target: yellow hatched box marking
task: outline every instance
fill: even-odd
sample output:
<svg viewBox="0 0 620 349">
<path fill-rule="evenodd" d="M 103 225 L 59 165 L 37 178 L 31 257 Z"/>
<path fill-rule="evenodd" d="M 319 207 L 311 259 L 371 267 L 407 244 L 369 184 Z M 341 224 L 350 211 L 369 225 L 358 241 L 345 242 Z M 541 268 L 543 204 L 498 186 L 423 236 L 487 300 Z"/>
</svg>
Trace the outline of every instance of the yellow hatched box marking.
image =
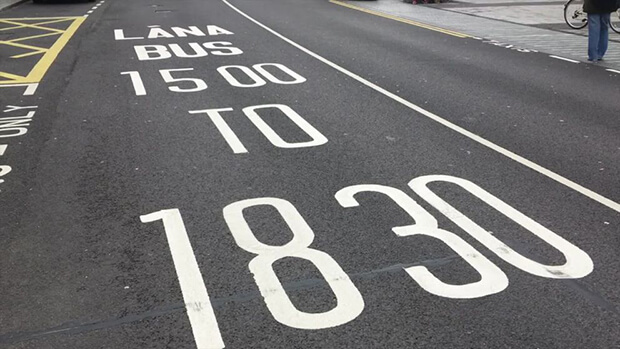
<svg viewBox="0 0 620 349">
<path fill-rule="evenodd" d="M 49 17 L 47 18 L 14 18 L 6 19 L 0 18 L 0 24 L 10 25 L 8 27 L 0 28 L 0 32 L 11 30 L 28 29 L 35 29 L 44 31 L 46 33 L 18 38 L 6 41 L 0 40 L 0 46 L 4 45 L 29 50 L 30 52 L 12 56 L 12 60 L 37 55 L 42 55 L 40 59 L 27 75 L 23 76 L 2 71 L 0 66 L 0 78 L 9 79 L 0 81 L 0 85 L 21 83 L 36 83 L 40 82 L 47 71 L 69 40 L 75 33 L 79 27 L 84 21 L 85 17 Z M 27 43 L 28 40 L 53 36 L 59 36 L 50 48 L 34 46 Z M 46 26 L 46 25 L 72 21 L 67 29 L 59 29 Z"/>
</svg>

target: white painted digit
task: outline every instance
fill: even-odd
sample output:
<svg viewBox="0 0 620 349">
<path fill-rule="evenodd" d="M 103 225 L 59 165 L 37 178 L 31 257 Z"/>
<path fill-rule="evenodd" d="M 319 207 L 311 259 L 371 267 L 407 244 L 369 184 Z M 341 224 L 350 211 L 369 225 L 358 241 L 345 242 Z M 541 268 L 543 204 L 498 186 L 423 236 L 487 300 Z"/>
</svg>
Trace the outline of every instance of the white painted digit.
<svg viewBox="0 0 620 349">
<path fill-rule="evenodd" d="M 131 79 L 133 87 L 137 96 L 143 96 L 147 94 L 145 88 L 143 81 L 139 72 L 137 71 L 129 71 L 127 72 L 121 72 L 121 75 L 129 75 Z"/>
<path fill-rule="evenodd" d="M 162 221 L 179 281 L 187 312 L 196 344 L 198 349 L 220 349 L 225 347 L 211 302 L 199 268 L 180 213 L 178 209 L 168 209 L 141 216 L 140 218 L 143 223 Z"/>
<path fill-rule="evenodd" d="M 477 271 L 481 277 L 479 281 L 463 285 L 454 285 L 445 283 L 438 279 L 425 266 L 415 266 L 404 269 L 421 287 L 430 293 L 440 296 L 450 298 L 464 299 L 477 298 L 501 292 L 509 285 L 508 277 L 494 264 L 465 241 L 455 234 L 438 228 L 438 223 L 434 217 L 414 200 L 402 191 L 388 186 L 366 184 L 346 187 L 337 192 L 335 196 L 340 205 L 346 208 L 359 206 L 359 202 L 353 197 L 359 192 L 374 192 L 384 194 L 390 198 L 414 219 L 415 224 L 393 228 L 394 233 L 399 236 L 424 235 L 435 238 L 443 242 Z"/>
<path fill-rule="evenodd" d="M 218 68 L 217 69 L 221 76 L 225 78 L 228 83 L 233 86 L 246 88 L 262 86 L 266 84 L 266 81 L 248 67 L 237 65 L 231 65 L 227 66 L 223 66 Z M 232 69 L 238 70 L 244 73 L 247 77 L 253 81 L 252 83 L 243 83 L 236 79 L 230 72 L 231 68 Z"/>
<path fill-rule="evenodd" d="M 351 321 L 361 314 L 364 308 L 364 302 L 360 293 L 340 266 L 327 253 L 309 248 L 314 238 L 314 233 L 303 218 L 292 204 L 286 200 L 275 198 L 257 198 L 235 202 L 225 207 L 223 211 L 225 219 L 236 242 L 242 249 L 258 255 L 250 262 L 249 267 L 252 273 L 268 308 L 276 320 L 285 325 L 301 329 L 322 329 L 338 326 Z M 291 301 L 273 269 L 273 263 L 285 257 L 294 257 L 304 259 L 313 263 L 325 279 L 331 288 L 337 301 L 337 306 L 327 312 L 319 313 L 307 313 L 298 310 Z M 289 227 L 293 235 L 292 240 L 282 246 L 265 245 L 256 238 L 244 217 L 243 209 L 256 206 L 270 206 L 276 209 Z"/>
<path fill-rule="evenodd" d="M 281 148 L 295 148 L 312 147 L 324 144 L 328 142 L 328 139 L 302 117 L 291 108 L 285 105 L 279 104 L 269 104 L 267 105 L 250 106 L 243 109 L 244 113 L 252 122 L 266 137 L 274 146 Z M 283 139 L 261 118 L 257 112 L 257 110 L 266 109 L 270 108 L 278 109 L 283 113 L 293 122 L 309 136 L 313 140 L 302 142 L 288 142 Z"/>
<path fill-rule="evenodd" d="M 10 166 L 6 165 L 0 165 L 0 177 L 2 177 L 6 175 L 12 171 L 12 169 Z M 4 180 L 2 179 L 0 179 L 0 183 L 4 183 Z"/>
<path fill-rule="evenodd" d="M 304 77 L 298 74 L 287 67 L 281 64 L 275 63 L 264 63 L 260 64 L 253 65 L 253 68 L 260 74 L 271 82 L 278 84 L 297 84 L 305 82 L 306 80 Z M 286 81 L 279 79 L 263 68 L 268 66 L 277 68 L 294 79 L 290 81 Z"/>
<path fill-rule="evenodd" d="M 582 278 L 591 273 L 593 269 L 593 263 L 590 257 L 583 251 L 563 238 L 551 231 L 470 181 L 456 177 L 441 175 L 431 175 L 417 178 L 409 182 L 409 186 L 421 197 L 428 202 L 448 218 L 504 260 L 518 268 L 537 276 L 560 279 Z M 541 264 L 518 253 L 467 217 L 430 190 L 427 185 L 432 182 L 439 182 L 456 184 L 521 226 L 551 245 L 563 254 L 566 260 L 565 264 L 557 266 Z"/>
<path fill-rule="evenodd" d="M 169 86 L 169 90 L 175 92 L 185 93 L 194 92 L 198 92 L 207 89 L 207 85 L 204 81 L 200 79 L 190 78 L 174 78 L 171 73 L 174 72 L 191 71 L 195 70 L 192 68 L 183 68 L 179 69 L 166 69 L 160 70 L 160 73 L 165 82 L 169 84 L 176 82 L 188 82 L 196 86 L 195 87 L 187 88 L 182 88 L 178 86 Z"/>
<path fill-rule="evenodd" d="M 262 86 L 266 84 L 265 79 L 273 83 L 285 85 L 302 83 L 306 81 L 304 77 L 298 74 L 284 65 L 276 63 L 263 63 L 261 64 L 256 64 L 252 66 L 262 77 L 246 66 L 234 65 L 225 66 L 217 68 L 217 70 L 227 81 L 230 85 L 237 87 L 242 87 L 246 88 Z M 264 68 L 265 67 L 275 67 L 293 79 L 289 81 L 279 79 Z M 253 81 L 252 83 L 243 83 L 233 76 L 230 71 L 231 69 L 235 69 L 244 73 L 249 79 Z M 211 53 L 215 54 L 216 50 Z"/>
</svg>

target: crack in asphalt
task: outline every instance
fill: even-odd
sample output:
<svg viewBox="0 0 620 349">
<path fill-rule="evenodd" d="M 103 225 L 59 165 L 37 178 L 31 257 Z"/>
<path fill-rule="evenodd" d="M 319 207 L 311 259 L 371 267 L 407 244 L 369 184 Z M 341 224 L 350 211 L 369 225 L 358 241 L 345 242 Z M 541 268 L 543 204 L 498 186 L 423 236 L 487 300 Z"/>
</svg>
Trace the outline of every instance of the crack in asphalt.
<svg viewBox="0 0 620 349">
<path fill-rule="evenodd" d="M 0 335 L 0 344 L 12 344 L 27 341 L 58 334 L 77 334 L 120 326 L 126 324 L 137 322 L 146 319 L 183 311 L 187 308 L 184 303 L 175 303 L 137 314 L 87 323 L 67 322 L 55 327 L 40 331 L 13 332 Z M 364 272 L 353 273 L 349 275 L 349 279 L 371 279 L 386 273 L 396 273 L 413 266 L 424 266 L 430 268 L 434 268 L 447 265 L 461 257 L 457 255 L 451 255 L 446 257 L 407 264 L 397 264 L 382 268 Z M 620 315 L 618 308 L 615 304 L 607 300 L 603 296 L 587 287 L 585 283 L 572 279 L 561 280 L 570 288 L 601 309 Z M 212 307 L 218 308 L 230 303 L 242 303 L 252 301 L 262 297 L 260 290 L 236 294 L 231 296 L 211 299 Z M 284 290 L 289 292 L 309 289 L 317 287 L 330 287 L 325 279 L 306 279 L 298 281 L 282 283 Z M 484 252 L 485 257 L 494 254 L 490 252 Z"/>
<path fill-rule="evenodd" d="M 73 321 L 67 322 L 55 327 L 40 331 L 30 331 L 6 333 L 0 335 L 0 344 L 12 344 L 58 334 L 77 334 L 114 327 L 168 314 L 184 311 L 187 306 L 183 303 L 174 303 L 138 314 L 128 315 L 123 317 L 85 323 L 81 323 Z M 369 271 L 350 274 L 350 279 L 371 279 L 381 274 L 401 272 L 405 268 L 415 266 L 438 267 L 448 264 L 461 257 L 457 255 L 453 255 L 446 257 L 423 261 L 418 263 L 404 264 L 398 264 L 387 267 Z M 262 297 L 260 291 L 252 291 L 236 294 L 228 297 L 212 298 L 211 300 L 213 308 L 218 308 L 230 303 L 241 303 L 251 301 Z M 283 287 L 285 291 L 289 291 L 305 290 L 317 287 L 329 287 L 328 283 L 323 279 L 305 279 L 305 280 L 283 283 Z"/>
</svg>

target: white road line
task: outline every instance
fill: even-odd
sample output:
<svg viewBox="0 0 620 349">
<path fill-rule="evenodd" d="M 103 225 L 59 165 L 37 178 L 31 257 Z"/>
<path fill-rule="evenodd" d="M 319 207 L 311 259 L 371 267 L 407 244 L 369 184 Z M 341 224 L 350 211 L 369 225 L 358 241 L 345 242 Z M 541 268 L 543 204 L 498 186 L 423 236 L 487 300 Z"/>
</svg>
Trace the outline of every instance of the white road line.
<svg viewBox="0 0 620 349">
<path fill-rule="evenodd" d="M 506 149 L 442 118 L 437 115 L 418 106 L 398 96 L 346 69 L 338 65 L 289 39 L 246 14 L 231 4 L 226 0 L 221 1 L 241 15 L 279 38 L 302 51 L 348 76 L 384 95 L 431 119 L 511 159 L 525 166 L 546 176 L 551 179 L 576 191 L 620 213 L 620 204 L 613 201 L 574 182 L 539 165 L 529 160 Z"/>
<path fill-rule="evenodd" d="M 29 96 L 34 95 L 37 89 L 39 84 L 37 83 L 32 83 L 30 84 L 14 84 L 0 85 L 0 87 L 26 87 L 26 88 L 23 94 L 25 96 Z"/>
<path fill-rule="evenodd" d="M 98 4 L 91 8 L 92 9 L 88 11 L 87 14 L 83 15 L 83 17 L 87 17 L 100 7 L 105 1 L 100 1 Z"/>
<path fill-rule="evenodd" d="M 4 155 L 5 152 L 8 146 L 9 145 L 1 144 L 0 145 L 0 156 Z"/>
<path fill-rule="evenodd" d="M 620 74 L 620 70 L 610 69 L 606 69 L 607 71 L 615 73 Z"/>
<path fill-rule="evenodd" d="M 579 61 L 566 58 L 558 56 L 553 55 L 549 55 L 549 57 L 565 61 L 573 63 L 580 63 Z"/>
</svg>

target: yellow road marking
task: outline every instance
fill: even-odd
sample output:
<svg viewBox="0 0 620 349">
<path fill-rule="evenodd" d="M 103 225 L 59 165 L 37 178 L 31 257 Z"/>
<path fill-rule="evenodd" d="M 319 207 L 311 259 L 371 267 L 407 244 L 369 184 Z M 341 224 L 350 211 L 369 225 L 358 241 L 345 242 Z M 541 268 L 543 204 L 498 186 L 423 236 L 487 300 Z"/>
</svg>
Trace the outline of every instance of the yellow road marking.
<svg viewBox="0 0 620 349">
<path fill-rule="evenodd" d="M 17 59 L 31 56 L 44 53 L 45 51 L 46 50 L 43 50 L 39 51 L 34 51 L 27 53 L 12 56 L 9 58 Z"/>
<path fill-rule="evenodd" d="M 457 37 L 462 38 L 469 38 L 472 36 L 462 33 L 419 22 L 403 18 L 377 11 L 371 10 L 361 7 L 336 0 L 329 0 L 329 2 L 334 4 L 353 9 L 370 14 L 393 20 L 415 26 L 434 31 Z"/>
<path fill-rule="evenodd" d="M 51 20 L 42 22 L 34 23 L 30 23 L 33 25 L 39 26 L 41 25 L 57 23 L 70 20 L 73 20 L 73 17 L 65 17 L 61 18 L 53 17 L 55 19 Z M 22 28 L 23 27 L 21 24 L 13 27 L 1 28 L 0 31 L 4 31 L 9 30 Z M 1 19 L 0 18 L 0 23 L 1 23 L 5 20 Z M 39 20 L 42 19 L 46 19 L 44 18 L 38 18 Z M 19 19 L 22 20 L 27 20 L 25 19 Z M 16 20 L 18 19 L 14 19 L 12 20 Z"/>
<path fill-rule="evenodd" d="M 2 44 L 16 47 L 33 50 L 36 51 L 45 51 L 48 49 L 35 46 L 18 43 L 11 41 L 1 41 L 0 39 L 0 44 Z"/>
<path fill-rule="evenodd" d="M 8 42 L 12 43 L 16 42 L 29 40 L 37 38 L 47 37 L 48 36 L 58 35 L 61 33 L 48 33 L 44 34 L 34 35 L 32 36 L 19 38 L 7 41 Z"/>
<path fill-rule="evenodd" d="M 9 24 L 13 24 L 17 26 L 18 27 L 14 27 L 14 29 L 23 28 L 30 28 L 42 30 L 47 31 L 54 31 L 60 33 L 64 31 L 59 29 L 54 28 L 42 27 L 35 24 L 31 24 L 15 22 L 11 20 L 6 19 L 2 19 L 0 22 L 3 22 Z M 4 28 L 5 30 L 8 28 Z"/>
<path fill-rule="evenodd" d="M 11 80 L 6 80 L 0 81 L 0 85 L 39 83 L 58 55 L 78 29 L 85 19 L 84 17 L 49 17 L 47 18 L 34 18 L 4 19 L 0 18 L 0 23 L 11 24 L 16 25 L 13 27 L 0 29 L 0 31 L 11 29 L 32 28 L 46 31 L 49 33 L 35 35 L 13 39 L 8 41 L 0 41 L 0 45 L 7 45 L 31 50 L 31 52 L 15 55 L 10 58 L 22 58 L 39 54 L 44 54 L 32 69 L 27 76 L 22 76 L 0 71 L 0 77 Z M 59 37 L 50 48 L 45 48 L 24 44 L 18 42 L 55 35 L 60 35 Z M 62 22 L 64 21 L 73 21 L 66 30 L 45 27 L 42 25 Z M 36 23 L 22 23 L 28 20 L 37 21 Z"/>
<path fill-rule="evenodd" d="M 26 78 L 26 81 L 22 81 L 22 83 L 30 83 L 39 82 L 43 77 L 49 68 L 55 60 L 60 52 L 65 46 L 86 18 L 82 17 L 76 17 L 74 21 L 64 33 L 45 54 Z"/>
<path fill-rule="evenodd" d="M 0 72 L 0 77 L 8 78 L 9 79 L 13 79 L 13 81 L 17 81 L 21 79 L 25 79 L 25 77 L 8 73 L 4 72 Z M 5 83 L 0 81 L 0 84 Z"/>
</svg>

